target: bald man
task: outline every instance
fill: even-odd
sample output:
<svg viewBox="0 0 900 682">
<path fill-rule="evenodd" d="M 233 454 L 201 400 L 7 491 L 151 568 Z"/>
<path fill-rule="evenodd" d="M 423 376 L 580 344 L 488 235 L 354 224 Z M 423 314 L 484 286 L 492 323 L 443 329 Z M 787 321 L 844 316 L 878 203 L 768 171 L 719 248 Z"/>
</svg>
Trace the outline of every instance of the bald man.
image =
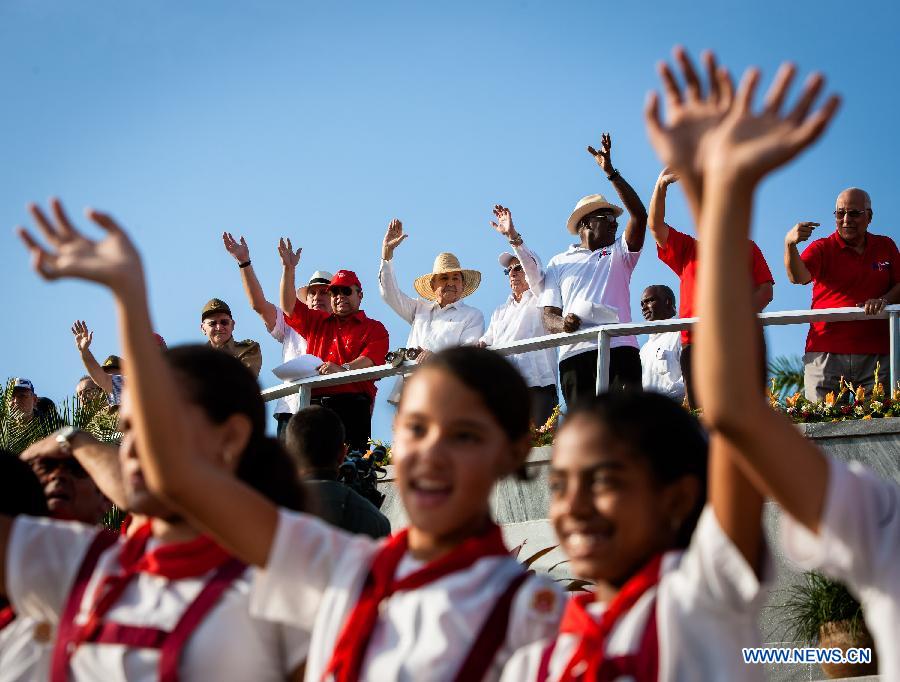
<svg viewBox="0 0 900 682">
<path fill-rule="evenodd" d="M 894 241 L 888 237 L 870 233 L 868 229 L 873 217 L 871 200 L 867 192 L 858 188 L 848 188 L 838 195 L 834 212 L 836 229 L 831 235 L 815 240 L 800 254 L 796 245 L 810 238 L 819 222 L 799 222 L 786 234 L 784 259 L 789 280 L 796 284 L 813 283 L 812 309 L 859 306 L 868 314 L 877 315 L 887 305 L 900 302 L 900 254 Z M 824 398 L 829 391 L 838 391 L 841 376 L 856 386 L 873 387 L 876 364 L 880 363 L 880 381 L 888 383 L 889 328 L 886 320 L 863 320 L 846 322 L 811 322 L 804 357 L 806 398 L 814 401 Z"/>
</svg>

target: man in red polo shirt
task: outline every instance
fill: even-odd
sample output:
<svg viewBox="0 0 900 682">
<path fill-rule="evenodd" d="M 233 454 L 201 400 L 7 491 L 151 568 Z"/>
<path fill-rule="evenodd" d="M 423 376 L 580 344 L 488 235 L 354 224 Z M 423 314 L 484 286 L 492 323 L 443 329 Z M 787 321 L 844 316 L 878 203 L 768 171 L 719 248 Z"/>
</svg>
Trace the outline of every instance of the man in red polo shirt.
<svg viewBox="0 0 900 682">
<path fill-rule="evenodd" d="M 688 318 L 694 316 L 694 293 L 697 270 L 697 241 L 694 237 L 678 231 L 665 222 L 665 205 L 667 188 L 679 178 L 667 168 L 661 172 L 652 195 L 648 215 L 648 227 L 656 242 L 658 257 L 673 270 L 680 280 L 680 293 L 679 318 Z M 774 279 L 763 255 L 756 243 L 749 239 L 748 249 L 750 273 L 754 287 L 754 307 L 757 312 L 761 312 L 773 298 Z M 691 363 L 692 347 L 690 329 L 682 332 L 681 368 L 688 404 L 693 408 L 699 407 L 696 395 L 693 389 Z"/>
<path fill-rule="evenodd" d="M 794 226 L 785 236 L 785 263 L 789 280 L 797 285 L 813 282 L 812 309 L 860 306 L 869 314 L 879 314 L 886 305 L 900 302 L 900 254 L 894 241 L 888 237 L 867 233 L 873 215 L 869 193 L 857 188 L 849 188 L 838 194 L 835 213 L 836 229 L 830 236 L 815 240 L 799 255 L 797 244 L 808 239 L 818 223 L 802 222 Z M 813 401 L 824 398 L 828 391 L 837 391 L 841 376 L 856 386 L 873 387 L 876 364 L 880 362 L 880 380 L 888 382 L 889 327 L 886 320 L 862 320 L 843 322 L 811 322 L 804 356 L 806 397 Z"/>
<path fill-rule="evenodd" d="M 319 374 L 325 375 L 383 364 L 389 347 L 388 331 L 380 322 L 369 318 L 359 309 L 363 295 L 359 279 L 353 271 L 339 270 L 333 277 L 329 285 L 333 313 L 310 309 L 305 302 L 298 299 L 289 317 L 285 312 L 285 322 L 307 340 L 307 352 L 322 359 L 323 363 L 318 369 Z M 362 381 L 313 390 L 311 403 L 329 407 L 339 415 L 345 426 L 347 441 L 352 450 L 366 451 L 371 432 L 371 417 L 376 390 L 374 381 Z"/>
</svg>

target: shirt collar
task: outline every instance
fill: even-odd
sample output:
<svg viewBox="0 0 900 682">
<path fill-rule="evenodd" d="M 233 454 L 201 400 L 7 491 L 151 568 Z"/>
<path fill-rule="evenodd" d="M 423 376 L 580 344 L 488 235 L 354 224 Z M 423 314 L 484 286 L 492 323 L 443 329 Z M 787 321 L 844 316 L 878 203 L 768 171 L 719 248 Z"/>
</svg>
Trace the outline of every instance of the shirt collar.
<svg viewBox="0 0 900 682">
<path fill-rule="evenodd" d="M 832 234 L 832 239 L 834 239 L 840 248 L 845 249 L 855 250 L 855 248 L 844 241 L 840 235 L 839 231 L 837 228 Z M 863 253 L 868 250 L 872 242 L 869 238 L 871 236 L 867 230 L 864 244 Z"/>
<path fill-rule="evenodd" d="M 340 322 L 346 320 L 352 320 L 360 322 L 364 322 L 367 318 L 365 314 L 362 309 L 361 309 L 351 315 L 344 318 L 340 318 L 333 313 L 329 316 Z"/>
</svg>

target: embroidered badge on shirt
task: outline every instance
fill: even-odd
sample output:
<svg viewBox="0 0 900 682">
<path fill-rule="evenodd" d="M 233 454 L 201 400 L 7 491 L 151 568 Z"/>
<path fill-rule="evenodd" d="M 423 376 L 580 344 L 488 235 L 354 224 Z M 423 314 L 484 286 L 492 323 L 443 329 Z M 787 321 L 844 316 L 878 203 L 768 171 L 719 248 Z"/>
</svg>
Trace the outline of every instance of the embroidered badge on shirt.
<svg viewBox="0 0 900 682">
<path fill-rule="evenodd" d="M 543 588 L 536 591 L 533 596 L 531 606 L 534 611 L 544 614 L 549 614 L 555 611 L 557 602 L 557 594 L 551 589 L 547 588 Z"/>
<path fill-rule="evenodd" d="M 877 261 L 872 263 L 872 269 L 876 271 L 885 271 L 889 270 L 891 265 L 890 261 Z"/>
</svg>

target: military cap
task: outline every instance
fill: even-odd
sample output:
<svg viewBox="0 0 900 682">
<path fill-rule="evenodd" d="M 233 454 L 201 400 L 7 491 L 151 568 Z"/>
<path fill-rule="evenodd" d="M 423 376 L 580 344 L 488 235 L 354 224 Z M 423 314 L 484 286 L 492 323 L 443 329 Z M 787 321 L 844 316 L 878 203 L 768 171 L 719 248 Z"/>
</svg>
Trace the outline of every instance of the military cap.
<svg viewBox="0 0 900 682">
<path fill-rule="evenodd" d="M 218 298 L 214 298 L 207 302 L 202 310 L 201 315 L 201 322 L 208 316 L 218 313 L 225 313 L 232 317 L 233 317 L 231 310 L 227 303 Z"/>
<path fill-rule="evenodd" d="M 121 357 L 114 355 L 110 355 L 105 359 L 101 365 L 104 371 L 113 370 L 121 370 Z"/>
</svg>

